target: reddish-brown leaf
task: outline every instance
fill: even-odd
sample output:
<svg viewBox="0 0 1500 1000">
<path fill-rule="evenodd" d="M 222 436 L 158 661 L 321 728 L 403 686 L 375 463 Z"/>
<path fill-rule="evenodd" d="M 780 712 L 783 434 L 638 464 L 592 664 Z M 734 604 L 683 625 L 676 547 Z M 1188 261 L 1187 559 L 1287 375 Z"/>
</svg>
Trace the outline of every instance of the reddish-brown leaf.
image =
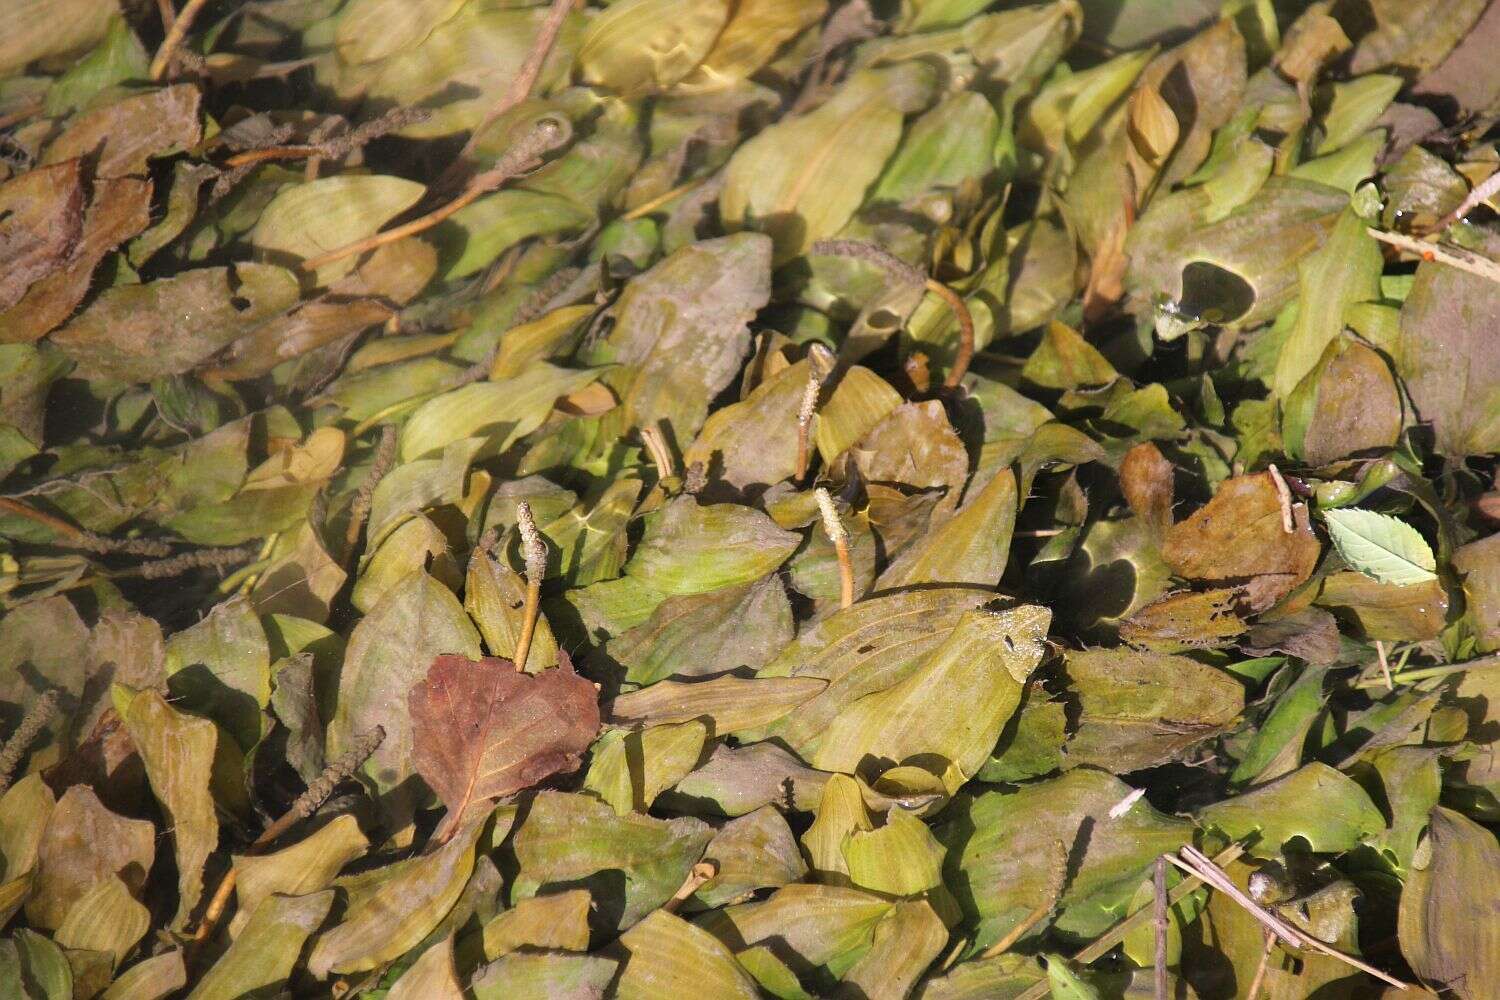
<svg viewBox="0 0 1500 1000">
<path fill-rule="evenodd" d="M 490 657 L 475 661 L 454 654 L 435 657 L 425 679 L 413 686 L 408 699 L 413 726 L 413 762 L 417 771 L 449 809 L 437 839 L 446 839 L 472 804 L 498 799 L 534 785 L 550 775 L 575 768 L 600 729 L 601 718 L 594 685 L 576 674 L 566 653 L 559 651 L 559 667 L 532 676 L 517 672 L 510 660 Z"/>
</svg>

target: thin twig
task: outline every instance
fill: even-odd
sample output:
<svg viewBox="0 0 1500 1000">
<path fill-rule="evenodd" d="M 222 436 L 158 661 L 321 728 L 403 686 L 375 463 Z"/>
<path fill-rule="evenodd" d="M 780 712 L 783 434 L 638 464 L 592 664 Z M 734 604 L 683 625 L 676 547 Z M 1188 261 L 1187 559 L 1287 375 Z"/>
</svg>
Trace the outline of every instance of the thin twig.
<svg viewBox="0 0 1500 1000">
<path fill-rule="evenodd" d="M 547 566 L 547 550 L 536 525 L 528 503 L 523 501 L 517 505 L 518 530 L 521 538 L 522 553 L 525 561 L 527 585 L 521 630 L 515 650 L 514 665 L 517 672 L 524 672 L 526 661 L 540 614 L 540 588 Z"/>
<path fill-rule="evenodd" d="M 1153 879 L 1154 901 L 1154 964 L 1153 968 L 1155 1000 L 1168 1000 L 1168 973 L 1167 966 L 1169 906 L 1168 908 L 1166 878 L 1168 863 L 1165 857 L 1157 856 Z"/>
<path fill-rule="evenodd" d="M 640 431 L 642 442 L 653 463 L 657 468 L 658 480 L 664 480 L 676 474 L 675 460 L 660 429 L 655 426 L 644 426 Z"/>
<path fill-rule="evenodd" d="M 378 725 L 371 730 L 355 738 L 347 751 L 324 769 L 283 815 L 263 831 L 247 850 L 246 855 L 257 854 L 298 822 L 312 815 L 332 794 L 339 784 L 351 777 L 379 747 L 385 738 L 384 728 Z M 211 898 L 193 938 L 194 942 L 202 942 L 209 937 L 227 905 L 237 880 L 236 870 L 231 866 L 223 877 Z"/>
<path fill-rule="evenodd" d="M 1280 511 L 1283 531 L 1287 534 L 1293 534 L 1295 530 L 1295 524 L 1293 515 L 1291 494 L 1285 480 L 1273 462 L 1267 467 L 1276 490 Z"/>
<path fill-rule="evenodd" d="M 534 87 L 547 58 L 555 44 L 572 5 L 572 0 L 553 0 L 550 9 L 520 69 L 498 101 L 488 109 L 459 154 L 456 164 L 466 161 L 472 154 L 482 134 L 489 125 L 526 99 Z"/>
<path fill-rule="evenodd" d="M 1151 908 L 1142 907 L 1116 925 L 1104 935 L 1074 954 L 1073 961 L 1086 965 L 1102 957 L 1121 942 L 1127 934 L 1153 916 Z M 1204 884 L 1202 878 L 1195 874 L 1190 874 L 1168 893 L 1169 906 L 1174 906 Z M 1015 1000 L 1038 1000 L 1049 995 L 1050 985 L 1045 980 L 1027 989 Z M 1232 844 L 1214 858 L 1214 862 L 1226 866 L 1245 852 L 1240 844 Z"/>
<path fill-rule="evenodd" d="M 149 68 L 149 76 L 154 81 L 160 81 L 166 73 L 176 50 L 182 43 L 194 20 L 206 4 L 206 0 L 188 0 L 181 11 L 176 15 L 167 32 L 165 39 L 156 54 Z"/>
<path fill-rule="evenodd" d="M 840 575 L 840 609 L 849 608 L 854 601 L 854 574 L 849 550 L 847 530 L 842 523 L 833 500 L 826 489 L 819 487 L 814 493 L 820 511 L 825 532 L 835 546 Z"/>
<path fill-rule="evenodd" d="M 669 913 L 675 913 L 685 901 L 695 893 L 707 882 L 715 877 L 718 872 L 717 862 L 703 861 L 695 864 L 682 884 L 670 899 L 660 908 Z"/>
<path fill-rule="evenodd" d="M 1441 231 L 1461 220 L 1471 211 L 1500 192 L 1500 170 L 1498 170 L 1471 190 L 1459 206 L 1442 218 L 1434 227 L 1435 231 Z"/>
<path fill-rule="evenodd" d="M 393 466 L 396 458 L 397 433 L 393 424 L 387 424 L 382 427 L 381 434 L 370 469 L 351 502 L 349 521 L 346 527 L 345 544 L 346 552 L 352 552 L 370 513 L 374 490 Z"/>
<path fill-rule="evenodd" d="M 1257 1000 L 1263 987 L 1269 968 L 1269 961 L 1277 940 L 1276 935 L 1267 930 L 1264 933 L 1263 950 L 1250 986 L 1245 996 L 1245 1000 Z"/>
<path fill-rule="evenodd" d="M 494 167 L 474 177 L 460 194 L 451 201 L 412 221 L 305 260 L 300 264 L 303 271 L 314 271 L 328 264 L 352 255 L 360 254 L 432 228 L 482 196 L 537 165 L 545 154 L 567 141 L 571 129 L 559 118 L 543 118 L 532 130 L 501 157 Z"/>
<path fill-rule="evenodd" d="M 12 775 L 32 743 L 51 719 L 56 710 L 58 697 L 56 689 L 49 689 L 38 698 L 24 715 L 12 736 L 5 742 L 0 750 L 0 796 L 9 789 Z"/>
<path fill-rule="evenodd" d="M 1369 226 L 1366 231 L 1376 239 L 1422 258 L 1426 261 L 1436 261 L 1484 278 L 1500 283 L 1500 264 L 1489 258 L 1452 244 L 1423 241 L 1398 233 L 1383 231 Z"/>
<path fill-rule="evenodd" d="M 1186 872 L 1197 875 L 1211 886 L 1227 895 L 1253 916 L 1277 938 L 1294 947 L 1314 950 L 1343 962 L 1390 985 L 1403 990 L 1408 988 L 1408 984 L 1360 960 L 1335 949 L 1263 907 L 1238 888 L 1223 870 L 1200 852 L 1190 846 L 1181 848 L 1181 859 L 1167 855 L 1169 861 Z"/>
<path fill-rule="evenodd" d="M 1377 638 L 1374 643 L 1381 671 L 1388 690 L 1393 691 L 1395 686 L 1383 642 Z"/>
</svg>

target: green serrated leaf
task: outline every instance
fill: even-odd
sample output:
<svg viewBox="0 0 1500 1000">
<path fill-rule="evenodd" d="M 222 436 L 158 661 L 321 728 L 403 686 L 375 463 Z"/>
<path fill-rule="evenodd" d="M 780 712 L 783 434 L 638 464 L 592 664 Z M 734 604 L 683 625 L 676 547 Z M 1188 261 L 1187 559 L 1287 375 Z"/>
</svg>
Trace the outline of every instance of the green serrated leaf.
<svg viewBox="0 0 1500 1000">
<path fill-rule="evenodd" d="M 1351 567 L 1383 583 L 1406 586 L 1436 580 L 1436 562 L 1432 549 L 1416 529 L 1395 517 L 1357 508 L 1342 508 L 1325 511 L 1324 518 L 1338 552 Z"/>
</svg>

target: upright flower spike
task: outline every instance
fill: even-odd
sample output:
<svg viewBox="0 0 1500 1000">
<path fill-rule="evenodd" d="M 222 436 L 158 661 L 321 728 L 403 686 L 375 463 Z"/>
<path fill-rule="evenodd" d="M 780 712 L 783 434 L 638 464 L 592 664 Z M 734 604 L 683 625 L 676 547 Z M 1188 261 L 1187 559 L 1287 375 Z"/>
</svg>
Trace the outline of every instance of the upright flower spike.
<svg viewBox="0 0 1500 1000">
<path fill-rule="evenodd" d="M 523 672 L 539 616 L 540 588 L 546 570 L 547 551 L 528 504 L 522 501 L 517 508 L 518 528 L 525 565 L 527 588 L 522 626 L 514 656 L 515 670 Z"/>
<path fill-rule="evenodd" d="M 849 608 L 854 600 L 854 584 L 853 569 L 849 551 L 847 531 L 843 525 L 831 496 L 825 488 L 820 487 L 815 490 L 815 496 L 821 513 L 824 529 L 826 533 L 835 546 L 840 572 L 840 608 Z"/>
</svg>

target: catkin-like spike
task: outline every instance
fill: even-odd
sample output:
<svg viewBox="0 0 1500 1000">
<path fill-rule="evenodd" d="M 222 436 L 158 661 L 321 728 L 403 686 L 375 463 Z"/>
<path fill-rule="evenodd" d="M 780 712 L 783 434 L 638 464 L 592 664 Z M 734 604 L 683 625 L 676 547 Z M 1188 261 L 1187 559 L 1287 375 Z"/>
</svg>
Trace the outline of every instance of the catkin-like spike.
<svg viewBox="0 0 1500 1000">
<path fill-rule="evenodd" d="M 196 569 L 225 567 L 253 560 L 259 554 L 260 546 L 253 544 L 232 548 L 219 548 L 190 551 L 165 559 L 144 563 L 116 575 L 123 576 L 135 575 L 147 579 L 161 579 L 181 575 Z"/>
<path fill-rule="evenodd" d="M 831 541 L 837 543 L 841 541 L 847 541 L 847 533 L 842 523 L 833 500 L 827 489 L 819 487 L 814 492 L 823 522 L 824 529 Z"/>
<path fill-rule="evenodd" d="M 522 552 L 525 562 L 527 586 L 521 631 L 518 638 L 514 658 L 515 669 L 519 672 L 523 671 L 540 613 L 540 589 L 547 565 L 547 549 L 534 520 L 529 504 L 523 501 L 517 505 L 517 523 L 522 545 Z"/>
<path fill-rule="evenodd" d="M 880 267 L 902 284 L 921 285 L 925 283 L 926 277 L 921 271 L 885 250 L 870 243 L 857 240 L 835 240 L 818 240 L 810 247 L 810 253 L 815 255 L 838 256 L 862 260 Z"/>
<path fill-rule="evenodd" d="M 378 725 L 371 730 L 355 738 L 347 751 L 326 767 L 314 782 L 297 798 L 287 812 L 263 832 L 252 845 L 253 851 L 262 848 L 274 840 L 296 823 L 312 815 L 329 798 L 340 783 L 350 778 L 380 746 L 385 737 L 384 728 Z"/>
<path fill-rule="evenodd" d="M 384 728 L 378 725 L 356 738 L 348 751 L 327 767 L 293 804 L 291 808 L 262 833 L 250 846 L 248 854 L 257 854 L 298 822 L 314 813 L 327 799 L 341 782 L 348 779 L 371 756 L 384 740 Z M 211 897 L 193 937 L 194 942 L 202 943 L 211 936 L 228 903 L 237 881 L 237 870 L 232 866 L 222 878 Z"/>
<path fill-rule="evenodd" d="M 23 717 L 15 731 L 0 751 L 0 796 L 8 789 L 12 775 L 31 744 L 51 719 L 57 708 L 57 690 L 49 690 L 42 694 Z"/>
<path fill-rule="evenodd" d="M 352 550 L 363 528 L 370 512 L 374 490 L 395 463 L 397 436 L 395 426 L 388 424 L 382 427 L 381 435 L 370 470 L 352 500 L 345 541 L 347 550 Z"/>
<path fill-rule="evenodd" d="M 517 505 L 517 521 L 528 582 L 534 579 L 539 582 L 545 575 L 547 559 L 547 550 L 536 524 L 528 503 L 523 501 Z"/>
<path fill-rule="evenodd" d="M 848 543 L 848 534 L 840 518 L 831 496 L 826 489 L 818 487 L 814 494 L 821 513 L 824 529 L 835 547 L 840 573 L 840 608 L 849 608 L 854 600 L 854 580 L 852 563 Z"/>
<path fill-rule="evenodd" d="M 822 383 L 815 374 L 809 377 L 798 412 L 797 447 L 795 479 L 800 482 L 806 475 L 810 459 L 810 445 L 811 427 Z"/>
</svg>

